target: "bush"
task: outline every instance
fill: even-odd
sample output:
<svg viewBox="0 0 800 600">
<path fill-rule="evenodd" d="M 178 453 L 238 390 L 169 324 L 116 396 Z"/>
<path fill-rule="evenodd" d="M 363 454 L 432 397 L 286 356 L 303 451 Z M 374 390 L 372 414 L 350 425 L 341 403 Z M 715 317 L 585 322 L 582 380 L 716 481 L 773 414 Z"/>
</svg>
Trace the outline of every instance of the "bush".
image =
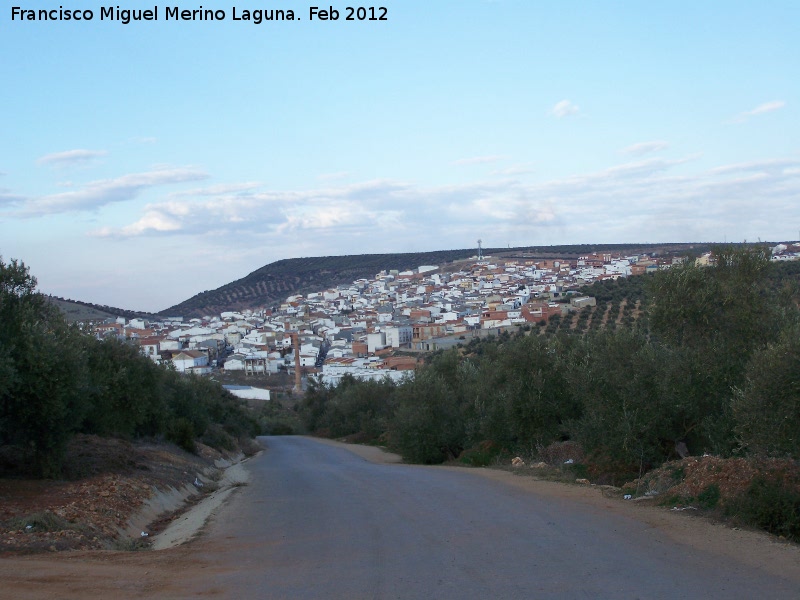
<svg viewBox="0 0 800 600">
<path fill-rule="evenodd" d="M 259 428 L 260 435 L 293 435 L 303 431 L 303 425 L 299 416 L 295 411 L 283 407 L 278 401 L 264 403 L 257 414 L 257 420 Z"/>
<path fill-rule="evenodd" d="M 707 486 L 703 491 L 698 494 L 697 501 L 701 508 L 707 509 L 711 509 L 717 506 L 721 496 L 721 492 L 718 484 L 712 483 Z"/>
<path fill-rule="evenodd" d="M 795 330 L 789 330 L 779 343 L 769 346 L 765 351 L 754 356 L 747 368 L 745 383 L 734 391 L 732 410 L 736 424 L 735 430 L 743 447 L 755 453 L 769 455 L 787 455 L 800 458 L 800 361 L 800 338 Z"/>
<path fill-rule="evenodd" d="M 731 504 L 726 512 L 747 524 L 754 525 L 774 534 L 796 541 L 800 541 L 800 493 L 795 486 L 791 486 L 788 482 L 758 477 L 752 481 L 744 495 Z"/>
<path fill-rule="evenodd" d="M 221 425 L 214 423 L 209 426 L 201 438 L 202 443 L 215 449 L 233 451 L 236 446 L 236 441 Z"/>
<path fill-rule="evenodd" d="M 491 465 L 496 463 L 502 455 L 507 454 L 507 451 L 500 447 L 492 441 L 487 440 L 463 451 L 458 458 L 459 462 L 474 467 L 482 467 Z"/>
<path fill-rule="evenodd" d="M 361 440 L 373 441 L 381 436 L 387 429 L 394 412 L 393 394 L 395 387 L 394 382 L 387 378 L 380 381 L 362 381 L 346 374 L 337 386 L 329 386 L 317 381 L 313 382 L 300 407 L 300 415 L 307 428 L 318 435 L 324 431 L 327 437 L 339 438 L 358 434 Z"/>
<path fill-rule="evenodd" d="M 50 511 L 46 510 L 23 517 L 16 517 L 7 522 L 7 526 L 12 529 L 17 529 L 34 532 L 50 532 L 70 530 L 81 530 L 83 527 L 77 524 L 72 523 Z"/>
<path fill-rule="evenodd" d="M 170 422 L 167 431 L 167 439 L 190 453 L 196 453 L 195 435 L 195 430 L 193 424 L 186 417 L 179 417 Z"/>
<path fill-rule="evenodd" d="M 457 397 L 447 385 L 443 377 L 429 369 L 417 375 L 416 379 L 398 388 L 398 408 L 390 427 L 389 436 L 391 448 L 401 454 L 407 462 L 424 464 L 435 464 L 454 459 L 461 453 L 465 439 L 465 425 Z"/>
</svg>

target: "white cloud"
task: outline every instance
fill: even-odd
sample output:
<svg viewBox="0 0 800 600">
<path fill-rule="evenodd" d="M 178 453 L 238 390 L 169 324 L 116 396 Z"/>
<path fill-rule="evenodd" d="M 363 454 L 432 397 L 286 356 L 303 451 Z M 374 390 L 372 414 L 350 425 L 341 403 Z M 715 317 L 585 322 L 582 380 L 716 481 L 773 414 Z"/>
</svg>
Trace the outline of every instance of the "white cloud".
<svg viewBox="0 0 800 600">
<path fill-rule="evenodd" d="M 747 113 L 750 115 L 757 115 L 775 111 L 780 109 L 786 106 L 786 103 L 783 101 L 772 101 L 760 105 Z"/>
<path fill-rule="evenodd" d="M 100 157 L 107 155 L 106 151 L 98 151 L 82 149 L 76 149 L 49 154 L 41 157 L 36 160 L 37 164 L 59 167 L 65 167 L 79 164 L 83 164 Z"/>
<path fill-rule="evenodd" d="M 18 204 L 24 202 L 25 198 L 19 195 L 13 194 L 10 190 L 6 189 L 0 188 L 0 206 L 7 205 L 13 205 Z"/>
<path fill-rule="evenodd" d="M 775 171 L 786 170 L 791 171 L 793 166 L 798 165 L 798 160 L 792 159 L 770 159 L 772 160 L 753 161 L 741 163 L 736 163 L 715 168 L 710 171 L 714 174 L 739 173 L 754 171 L 766 171 L 764 170 Z"/>
<path fill-rule="evenodd" d="M 560 119 L 565 117 L 577 115 L 580 111 L 579 107 L 570 101 L 565 99 L 559 102 L 551 109 L 550 114 Z"/>
<path fill-rule="evenodd" d="M 778 100 L 764 103 L 751 110 L 742 112 L 731 120 L 735 123 L 741 123 L 746 121 L 751 117 L 760 115 L 779 110 L 785 107 L 787 102 Z"/>
<path fill-rule="evenodd" d="M 170 196 L 175 198 L 182 197 L 195 197 L 199 196 L 203 197 L 236 194 L 243 192 L 248 192 L 261 186 L 260 182 L 247 182 L 235 184 L 222 184 L 201 188 L 197 188 L 189 190 L 185 190 L 171 193 Z"/>
<path fill-rule="evenodd" d="M 636 156 L 641 156 L 647 154 L 661 151 L 669 147 L 668 143 L 664 141 L 652 141 L 648 142 L 643 142 L 634 144 L 621 150 L 621 153 Z"/>
<path fill-rule="evenodd" d="M 11 216 L 24 217 L 31 217 L 49 214 L 93 210 L 109 204 L 131 200 L 145 190 L 159 186 L 200 180 L 208 178 L 207 173 L 191 168 L 155 169 L 148 172 L 126 175 L 113 179 L 93 181 L 76 190 L 38 197 L 25 199 L 19 212 Z"/>
</svg>

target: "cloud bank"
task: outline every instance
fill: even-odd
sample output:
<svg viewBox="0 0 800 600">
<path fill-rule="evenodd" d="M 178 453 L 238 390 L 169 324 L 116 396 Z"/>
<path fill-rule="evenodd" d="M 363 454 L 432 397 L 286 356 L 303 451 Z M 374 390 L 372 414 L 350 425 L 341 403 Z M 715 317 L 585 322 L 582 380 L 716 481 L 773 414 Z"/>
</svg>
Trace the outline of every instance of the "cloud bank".
<svg viewBox="0 0 800 600">
<path fill-rule="evenodd" d="M 764 103 L 751 110 L 743 112 L 733 118 L 733 123 L 742 123 L 748 120 L 752 117 L 780 110 L 786 106 L 786 102 L 781 100 L 777 100 Z"/>
<path fill-rule="evenodd" d="M 461 247 L 476 235 L 503 245 L 510 238 L 521 244 L 597 241 L 697 241 L 752 231 L 751 236 L 769 237 L 776 224 L 799 220 L 800 211 L 795 200 L 800 193 L 800 158 L 733 164 L 686 174 L 694 159 L 667 160 L 654 158 L 626 163 L 591 173 L 533 183 L 507 179 L 455 185 L 425 186 L 403 181 L 379 180 L 306 190 L 268 191 L 237 186 L 205 188 L 192 197 L 182 194 L 167 201 L 149 204 L 137 220 L 121 227 L 103 227 L 91 233 L 96 237 L 125 238 L 171 235 L 198 236 L 211 243 L 230 245 L 232 240 L 256 244 L 295 245 L 302 239 L 307 252 L 322 254 L 375 251 L 379 248 L 403 249 L 424 240 L 428 247 Z"/>
<path fill-rule="evenodd" d="M 77 189 L 65 192 L 37 197 L 21 198 L 17 196 L 14 203 L 21 206 L 12 216 L 27 218 L 55 214 L 95 210 L 107 205 L 131 200 L 147 189 L 165 185 L 208 179 L 208 174 L 193 168 L 163 168 L 140 173 L 121 176 L 117 178 L 90 182 Z"/>
<path fill-rule="evenodd" d="M 643 142 L 634 144 L 623 149 L 620 151 L 624 154 L 635 156 L 640 156 L 661 151 L 667 149 L 670 145 L 664 141 L 651 141 L 649 142 Z"/>
<path fill-rule="evenodd" d="M 56 153 L 48 154 L 37 159 L 37 164 L 55 167 L 65 167 L 88 163 L 97 158 L 108 155 L 106 151 L 98 151 L 82 149 L 76 149 Z"/>
</svg>

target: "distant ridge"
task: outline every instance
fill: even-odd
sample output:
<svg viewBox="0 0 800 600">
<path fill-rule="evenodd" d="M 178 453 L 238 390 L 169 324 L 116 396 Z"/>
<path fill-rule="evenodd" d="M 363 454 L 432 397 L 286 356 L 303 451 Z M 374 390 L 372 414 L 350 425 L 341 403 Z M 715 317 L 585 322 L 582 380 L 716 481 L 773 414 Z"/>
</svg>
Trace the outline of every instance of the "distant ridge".
<svg viewBox="0 0 800 600">
<path fill-rule="evenodd" d="M 164 316 L 202 317 L 208 315 L 216 315 L 222 312 L 269 307 L 283 301 L 290 295 L 319 292 L 334 286 L 348 284 L 360 278 L 371 278 L 383 269 L 408 270 L 424 265 L 444 265 L 477 256 L 477 248 L 466 249 L 410 253 L 350 255 L 285 259 L 264 266 L 244 277 L 216 289 L 200 293 L 159 313 Z M 693 249 L 707 248 L 709 244 L 584 244 L 576 245 L 484 249 L 484 254 L 500 258 L 527 258 L 572 257 L 600 251 L 651 252 L 678 252 Z"/>
<path fill-rule="evenodd" d="M 61 310 L 68 322 L 94 322 L 121 317 L 128 319 L 138 318 L 151 319 L 156 315 L 147 312 L 135 311 L 102 305 L 95 304 L 53 296 L 47 296 L 48 301 L 54 304 Z"/>
</svg>

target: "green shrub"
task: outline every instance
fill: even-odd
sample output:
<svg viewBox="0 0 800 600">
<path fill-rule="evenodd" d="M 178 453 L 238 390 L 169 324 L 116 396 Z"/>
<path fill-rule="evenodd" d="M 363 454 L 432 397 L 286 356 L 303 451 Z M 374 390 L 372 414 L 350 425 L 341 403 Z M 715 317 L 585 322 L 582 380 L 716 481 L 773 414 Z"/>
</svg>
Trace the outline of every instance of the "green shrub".
<svg viewBox="0 0 800 600">
<path fill-rule="evenodd" d="M 206 430 L 201 439 L 202 442 L 208 446 L 220 450 L 226 450 L 231 451 L 235 449 L 236 441 L 223 427 L 218 424 L 211 424 Z"/>
<path fill-rule="evenodd" d="M 129 538 L 125 537 L 117 540 L 114 544 L 114 549 L 123 552 L 136 552 L 151 549 L 151 542 L 146 538 Z"/>
<path fill-rule="evenodd" d="M 672 469 L 670 475 L 673 481 L 678 482 L 682 482 L 685 477 L 685 470 L 682 466 L 680 467 L 676 467 Z"/>
<path fill-rule="evenodd" d="M 427 369 L 414 380 L 398 388 L 398 407 L 389 431 L 392 449 L 400 453 L 407 462 L 429 464 L 437 464 L 456 457 L 461 453 L 465 439 L 465 424 L 459 401 L 452 387 L 447 384 L 445 378 L 431 369 Z"/>
<path fill-rule="evenodd" d="M 581 463 L 572 463 L 568 464 L 563 464 L 561 467 L 563 472 L 569 474 L 570 478 L 583 479 L 590 478 L 591 473 L 590 472 L 588 465 Z"/>
<path fill-rule="evenodd" d="M 17 529 L 34 532 L 51 532 L 69 530 L 78 530 L 83 528 L 79 525 L 72 523 L 50 511 L 39 512 L 23 517 L 16 517 L 7 522 L 7 526 L 12 529 Z"/>
<path fill-rule="evenodd" d="M 186 417 L 179 417 L 170 422 L 167 432 L 167 439 L 187 451 L 192 453 L 196 453 L 195 437 L 196 437 L 194 426 Z"/>
<path fill-rule="evenodd" d="M 726 512 L 734 516 L 743 523 L 756 526 L 774 534 L 796 541 L 800 541 L 800 492 L 786 482 L 762 477 L 758 477 L 753 480 L 744 494 L 730 504 Z"/>
<path fill-rule="evenodd" d="M 486 440 L 470 448 L 463 451 L 458 458 L 459 462 L 474 467 L 481 467 L 490 465 L 496 463 L 499 457 L 506 452 L 492 441 Z"/>
<path fill-rule="evenodd" d="M 296 435 L 295 429 L 289 423 L 281 422 L 272 422 L 269 427 L 264 433 L 266 435 L 279 436 L 292 435 Z"/>
<path fill-rule="evenodd" d="M 697 501 L 701 508 L 707 509 L 711 509 L 717 506 L 721 495 L 720 488 L 715 482 L 707 486 L 703 491 L 698 494 Z"/>
<path fill-rule="evenodd" d="M 735 429 L 739 437 L 741 445 L 753 453 L 778 456 L 787 455 L 800 459 L 800 377 L 800 337 L 796 328 L 787 329 L 782 339 L 754 356 L 747 368 L 745 381 L 741 387 L 735 389 L 731 407 L 736 424 Z"/>
</svg>

